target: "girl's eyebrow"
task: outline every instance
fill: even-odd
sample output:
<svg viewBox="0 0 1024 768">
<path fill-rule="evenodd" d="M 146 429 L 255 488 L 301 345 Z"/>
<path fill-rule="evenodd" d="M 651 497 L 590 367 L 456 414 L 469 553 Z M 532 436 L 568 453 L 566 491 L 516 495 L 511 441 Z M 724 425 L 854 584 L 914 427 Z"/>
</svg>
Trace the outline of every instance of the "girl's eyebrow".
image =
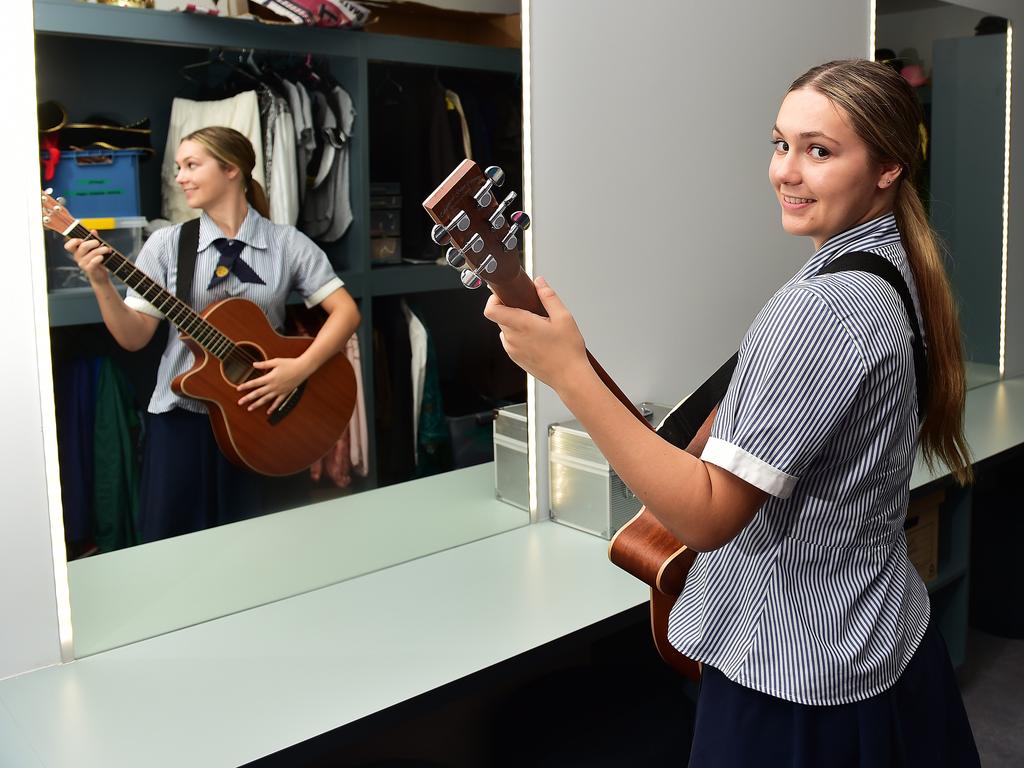
<svg viewBox="0 0 1024 768">
<path fill-rule="evenodd" d="M 822 137 L 835 144 L 841 146 L 840 142 L 820 131 L 806 131 L 799 134 L 800 138 L 811 138 Z M 785 135 L 775 124 L 773 127 L 773 131 L 781 135 Z"/>
</svg>

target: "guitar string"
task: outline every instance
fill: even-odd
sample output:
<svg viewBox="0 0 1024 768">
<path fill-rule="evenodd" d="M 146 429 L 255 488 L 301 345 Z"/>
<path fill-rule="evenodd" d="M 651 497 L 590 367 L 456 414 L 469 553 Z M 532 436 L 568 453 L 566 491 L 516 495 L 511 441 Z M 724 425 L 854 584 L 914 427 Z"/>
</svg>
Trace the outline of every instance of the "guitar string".
<svg viewBox="0 0 1024 768">
<path fill-rule="evenodd" d="M 233 342 L 179 298 L 171 294 L 139 269 L 126 257 L 101 238 L 94 238 L 112 251 L 104 259 L 104 264 L 115 263 L 111 271 L 128 285 L 139 292 L 142 297 L 148 299 L 146 293 L 155 288 L 158 294 L 162 292 L 170 298 L 159 305 L 154 305 L 207 351 L 225 362 L 237 362 L 251 366 L 258 358 L 252 356 L 243 348 Z M 94 239 L 93 235 L 81 225 L 77 225 L 68 236 L 86 239 Z M 152 285 L 138 289 L 147 282 Z M 129 281 L 134 278 L 135 284 Z"/>
</svg>

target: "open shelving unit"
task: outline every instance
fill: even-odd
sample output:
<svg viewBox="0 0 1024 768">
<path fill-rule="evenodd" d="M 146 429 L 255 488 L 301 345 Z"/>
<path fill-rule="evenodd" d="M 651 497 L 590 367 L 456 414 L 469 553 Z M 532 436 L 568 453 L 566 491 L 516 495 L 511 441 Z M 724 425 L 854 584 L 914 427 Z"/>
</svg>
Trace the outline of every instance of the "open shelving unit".
<svg viewBox="0 0 1024 768">
<path fill-rule="evenodd" d="M 370 68 L 381 63 L 468 70 L 518 76 L 521 70 L 521 50 L 363 32 L 268 24 L 247 20 L 83 3 L 72 0 L 34 0 L 39 99 L 58 99 L 75 119 L 103 109 L 135 119 L 150 116 L 155 156 L 140 163 L 142 213 L 151 218 L 160 213 L 160 160 L 166 140 L 170 103 L 184 84 L 178 72 L 183 65 L 207 59 L 209 49 L 242 50 L 303 55 L 311 53 L 352 96 L 356 115 L 350 146 L 350 183 L 353 224 L 338 242 L 321 244 L 349 292 L 358 300 L 363 319 L 358 331 L 368 424 L 374 424 L 373 299 L 379 297 L 465 290 L 456 271 L 440 264 L 409 264 L 372 267 L 370 256 Z M 48 297 L 51 329 L 102 322 L 89 288 L 53 290 Z M 371 472 L 364 487 L 376 486 L 374 438 L 370 437 Z M 431 223 L 424 213 L 424 228 Z"/>
</svg>

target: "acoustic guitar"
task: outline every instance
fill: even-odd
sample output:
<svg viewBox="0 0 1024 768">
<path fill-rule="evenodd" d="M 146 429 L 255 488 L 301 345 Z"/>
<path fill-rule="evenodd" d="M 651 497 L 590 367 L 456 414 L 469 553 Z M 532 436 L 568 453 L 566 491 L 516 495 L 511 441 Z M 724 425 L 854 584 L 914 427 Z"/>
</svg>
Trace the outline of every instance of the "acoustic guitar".
<svg viewBox="0 0 1024 768">
<path fill-rule="evenodd" d="M 238 404 L 237 385 L 264 374 L 252 364 L 266 359 L 299 357 L 313 341 L 310 337 L 277 334 L 258 305 L 242 298 L 229 298 L 216 302 L 199 313 L 154 281 L 118 251 L 104 242 L 111 251 L 102 258 L 107 269 L 165 315 L 179 329 L 182 339 L 196 358 L 192 368 L 174 379 L 170 385 L 176 394 L 205 402 L 219 449 L 232 463 L 265 475 L 280 476 L 301 472 L 326 453 L 339 438 L 350 420 L 355 402 L 356 386 L 353 368 L 344 354 L 335 354 L 308 379 L 291 392 L 271 414 L 263 407 L 250 411 Z M 43 226 L 70 239 L 95 237 L 56 199 L 42 192 Z"/>
<path fill-rule="evenodd" d="M 517 193 L 509 192 L 499 203 L 496 189 L 504 182 L 504 173 L 494 165 L 482 171 L 476 163 L 465 159 L 422 204 L 435 223 L 430 237 L 439 245 L 447 246 L 446 262 L 462 272 L 462 283 L 473 290 L 485 282 L 504 304 L 546 316 L 533 282 L 522 268 L 520 242 L 531 221 L 526 213 L 513 209 Z M 696 554 L 675 539 L 645 507 L 633 519 L 617 531 L 608 548 L 611 561 L 651 586 L 651 626 L 656 646 L 663 659 L 681 673 L 694 679 L 700 675 L 698 664 L 682 655 L 667 641 L 668 615 L 683 587 Z M 656 431 L 671 443 L 699 457 L 710 434 L 717 407 L 735 364 L 735 356 L 668 415 Z M 633 415 L 648 427 L 652 426 L 588 351 L 588 359 L 602 381 Z"/>
</svg>

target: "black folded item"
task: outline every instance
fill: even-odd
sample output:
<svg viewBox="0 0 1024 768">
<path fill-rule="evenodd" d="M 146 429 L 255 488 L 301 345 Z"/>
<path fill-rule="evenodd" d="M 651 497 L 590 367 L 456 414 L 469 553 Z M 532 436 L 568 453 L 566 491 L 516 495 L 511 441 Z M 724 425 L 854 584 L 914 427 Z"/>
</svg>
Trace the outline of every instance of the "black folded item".
<svg viewBox="0 0 1024 768">
<path fill-rule="evenodd" d="M 1006 18 L 995 16 L 984 16 L 978 23 L 975 28 L 975 32 L 976 36 L 992 34 L 1006 34 L 1008 27 L 1008 22 Z"/>
</svg>

